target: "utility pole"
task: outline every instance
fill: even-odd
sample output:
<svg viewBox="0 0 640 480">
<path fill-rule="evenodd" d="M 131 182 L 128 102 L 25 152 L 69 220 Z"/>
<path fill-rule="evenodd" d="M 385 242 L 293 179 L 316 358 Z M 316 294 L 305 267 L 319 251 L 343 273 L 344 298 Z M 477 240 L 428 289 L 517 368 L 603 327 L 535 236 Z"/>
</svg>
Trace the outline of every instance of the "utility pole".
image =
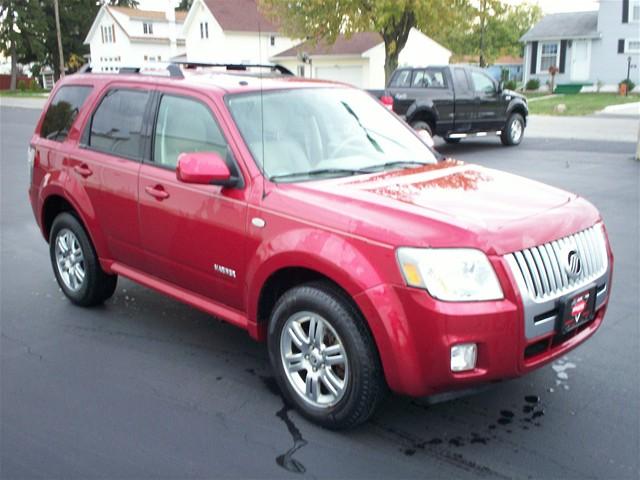
<svg viewBox="0 0 640 480">
<path fill-rule="evenodd" d="M 58 0 L 53 0 L 54 4 L 55 19 L 56 27 L 57 41 L 59 58 L 60 78 L 63 78 L 65 75 L 64 60 L 61 36 L 60 24 L 59 9 Z"/>
<path fill-rule="evenodd" d="M 480 5 L 480 46 L 479 65 L 481 68 L 485 68 L 484 49 L 484 39 L 486 20 L 486 0 L 481 0 Z"/>
</svg>

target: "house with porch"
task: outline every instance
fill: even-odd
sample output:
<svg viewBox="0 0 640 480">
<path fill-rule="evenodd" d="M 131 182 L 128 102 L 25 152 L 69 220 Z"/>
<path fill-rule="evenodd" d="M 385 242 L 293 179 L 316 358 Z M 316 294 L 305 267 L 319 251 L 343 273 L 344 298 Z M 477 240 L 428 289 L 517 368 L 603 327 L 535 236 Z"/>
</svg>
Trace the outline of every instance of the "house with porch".
<svg viewBox="0 0 640 480">
<path fill-rule="evenodd" d="M 559 69 L 555 80 L 556 85 L 581 84 L 584 90 L 616 91 L 620 82 L 628 76 L 636 85 L 640 85 L 640 71 L 639 67 L 640 53 L 640 0 L 609 0 L 600 2 L 598 11 L 563 13 L 548 15 L 543 18 L 527 32 L 520 40 L 525 43 L 523 82 L 535 78 L 539 80 L 543 89 L 550 78 L 549 69 L 553 65 Z"/>
</svg>

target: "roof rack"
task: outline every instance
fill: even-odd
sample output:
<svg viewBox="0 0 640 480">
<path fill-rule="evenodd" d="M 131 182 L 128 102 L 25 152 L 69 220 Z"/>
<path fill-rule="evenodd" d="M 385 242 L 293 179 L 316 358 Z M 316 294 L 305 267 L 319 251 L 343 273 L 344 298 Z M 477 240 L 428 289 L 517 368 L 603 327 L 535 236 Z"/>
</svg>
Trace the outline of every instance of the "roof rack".
<svg viewBox="0 0 640 480">
<path fill-rule="evenodd" d="M 188 69 L 200 67 L 205 67 L 224 68 L 228 71 L 247 71 L 251 68 L 263 68 L 282 75 L 293 76 L 293 72 L 281 65 L 277 64 L 242 64 L 194 62 L 186 61 L 174 61 L 166 66 L 165 70 L 147 70 L 143 67 L 120 67 L 118 73 L 123 75 L 138 74 L 149 74 L 147 75 L 159 74 L 168 72 L 169 76 L 173 78 L 185 78 L 181 67 Z M 92 69 L 87 63 L 76 73 L 91 73 Z"/>
<path fill-rule="evenodd" d="M 224 68 L 229 71 L 246 71 L 250 68 L 259 68 L 268 69 L 274 72 L 281 73 L 279 74 L 294 76 L 293 72 L 280 64 L 247 64 L 219 63 L 195 62 L 184 60 L 175 60 L 171 63 L 174 65 L 181 65 L 186 68 L 205 67 L 213 67 Z"/>
</svg>

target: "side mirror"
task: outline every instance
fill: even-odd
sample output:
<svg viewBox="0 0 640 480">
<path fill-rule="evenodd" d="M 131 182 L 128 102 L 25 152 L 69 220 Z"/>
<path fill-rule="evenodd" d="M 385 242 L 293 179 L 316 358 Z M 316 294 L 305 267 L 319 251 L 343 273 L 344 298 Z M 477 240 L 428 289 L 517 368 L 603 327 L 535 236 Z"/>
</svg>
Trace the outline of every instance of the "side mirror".
<svg viewBox="0 0 640 480">
<path fill-rule="evenodd" d="M 191 152 L 179 154 L 177 163 L 176 176 L 179 181 L 186 183 L 196 184 L 219 185 L 225 187 L 232 187 L 237 185 L 238 179 L 232 175 L 226 163 L 220 155 L 214 152 Z"/>
</svg>

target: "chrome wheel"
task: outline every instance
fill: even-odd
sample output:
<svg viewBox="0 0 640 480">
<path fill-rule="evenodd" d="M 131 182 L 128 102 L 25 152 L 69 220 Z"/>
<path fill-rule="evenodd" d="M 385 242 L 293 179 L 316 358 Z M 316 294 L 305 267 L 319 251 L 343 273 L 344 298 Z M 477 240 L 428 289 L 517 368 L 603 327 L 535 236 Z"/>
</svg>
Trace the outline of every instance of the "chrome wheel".
<svg viewBox="0 0 640 480">
<path fill-rule="evenodd" d="M 523 129 L 522 123 L 517 119 L 515 119 L 511 124 L 510 129 L 511 139 L 513 143 L 518 143 L 522 137 Z"/>
<path fill-rule="evenodd" d="M 82 287 L 85 277 L 85 270 L 84 255 L 80 244 L 77 237 L 71 230 L 64 228 L 58 232 L 55 241 L 55 255 L 58 272 L 65 286 L 72 292 L 77 292 Z"/>
<path fill-rule="evenodd" d="M 288 381 L 298 396 L 306 403 L 317 408 L 325 408 L 333 406 L 341 400 L 345 393 L 348 385 L 349 377 L 348 359 L 342 341 L 332 326 L 320 315 L 310 312 L 298 312 L 290 317 L 285 324 L 280 336 L 280 354 L 283 367 Z"/>
</svg>

